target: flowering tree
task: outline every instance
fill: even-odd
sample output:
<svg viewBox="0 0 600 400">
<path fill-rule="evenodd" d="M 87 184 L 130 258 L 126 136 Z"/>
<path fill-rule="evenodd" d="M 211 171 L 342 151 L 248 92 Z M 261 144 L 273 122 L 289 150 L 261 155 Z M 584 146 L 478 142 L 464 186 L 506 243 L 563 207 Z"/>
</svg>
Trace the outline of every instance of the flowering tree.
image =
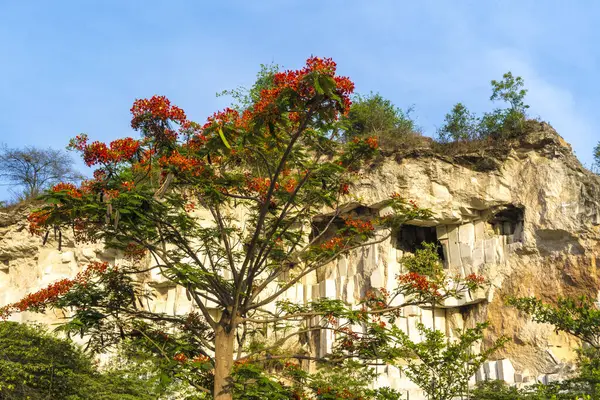
<svg viewBox="0 0 600 400">
<path fill-rule="evenodd" d="M 70 184 L 57 184 L 45 197 L 46 205 L 29 216 L 30 230 L 47 240 L 50 230 L 56 231 L 60 248 L 62 231 L 72 230 L 77 241 L 102 241 L 108 247 L 122 250 L 134 262 L 122 265 L 92 264 L 74 279 L 61 281 L 0 310 L 3 315 L 25 310 L 42 311 L 48 307 L 70 308 L 73 314 L 63 329 L 89 335 L 93 347 L 99 350 L 124 338 L 148 346 L 165 364 L 197 389 L 214 395 L 215 399 L 231 399 L 235 381 L 231 374 L 246 364 L 274 360 L 270 353 L 279 345 L 245 348 L 254 327 L 290 325 L 295 329 L 286 338 L 322 329 L 334 329 L 340 336 L 339 350 L 329 356 L 329 363 L 352 359 L 380 359 L 399 356 L 397 349 L 385 345 L 385 325 L 399 316 L 402 305 L 435 302 L 456 294 L 475 282 L 456 282 L 448 289 L 417 273 L 400 277 L 397 290 L 392 293 L 376 290 L 364 299 L 361 309 L 354 310 L 340 301 L 323 298 L 304 305 L 278 301 L 287 290 L 303 278 L 339 257 L 363 246 L 384 242 L 395 228 L 407 220 L 428 218 L 428 212 L 392 194 L 386 204 L 393 213 L 360 219 L 345 215 L 343 205 L 349 202 L 352 183 L 363 162 L 378 153 L 376 138 L 356 139 L 346 144 L 336 140 L 334 133 L 339 114 L 348 113 L 353 84 L 348 78 L 336 75 L 336 64 L 331 60 L 312 57 L 303 69 L 274 73 L 272 84 L 261 90 L 257 100 L 244 111 L 229 109 L 213 114 L 203 126 L 187 119 L 185 112 L 160 96 L 134 101 L 131 126 L 142 134 L 140 139 L 126 138 L 107 143 L 91 142 L 82 134 L 71 141 L 70 147 L 80 151 L 87 165 L 97 167 L 92 180 L 84 181 L 79 188 Z M 140 281 L 151 270 L 157 270 L 163 278 L 183 288 L 199 311 L 177 316 L 149 311 L 144 302 L 149 295 Z M 319 360 L 307 354 L 290 354 L 284 358 Z M 359 334 L 351 327 L 360 323 L 365 327 Z M 307 323 L 316 317 L 322 321 L 315 326 Z M 277 301 L 276 310 L 266 308 Z M 200 212 L 210 215 L 202 219 Z"/>
</svg>

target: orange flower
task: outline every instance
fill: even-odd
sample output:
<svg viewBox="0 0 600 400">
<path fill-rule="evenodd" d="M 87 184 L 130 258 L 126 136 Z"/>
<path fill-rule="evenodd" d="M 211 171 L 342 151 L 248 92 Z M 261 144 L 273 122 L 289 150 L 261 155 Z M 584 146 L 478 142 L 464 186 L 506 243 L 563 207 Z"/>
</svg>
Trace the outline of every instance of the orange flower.
<svg viewBox="0 0 600 400">
<path fill-rule="evenodd" d="M 176 361 L 183 364 L 183 363 L 187 362 L 188 359 L 186 355 L 182 353 L 178 353 L 172 358 Z"/>
<path fill-rule="evenodd" d="M 161 121 L 171 120 L 183 124 L 186 120 L 186 116 L 183 110 L 176 106 L 172 106 L 169 100 L 164 96 L 159 96 L 155 95 L 150 99 L 137 99 L 130 110 L 133 116 L 131 123 L 132 128 L 136 129 L 140 128 L 143 122 L 147 119 L 153 119 Z"/>
<path fill-rule="evenodd" d="M 33 211 L 27 218 L 29 225 L 29 230 L 32 235 L 40 235 L 43 229 L 46 225 L 47 221 L 50 216 L 49 212 L 43 211 Z"/>
</svg>

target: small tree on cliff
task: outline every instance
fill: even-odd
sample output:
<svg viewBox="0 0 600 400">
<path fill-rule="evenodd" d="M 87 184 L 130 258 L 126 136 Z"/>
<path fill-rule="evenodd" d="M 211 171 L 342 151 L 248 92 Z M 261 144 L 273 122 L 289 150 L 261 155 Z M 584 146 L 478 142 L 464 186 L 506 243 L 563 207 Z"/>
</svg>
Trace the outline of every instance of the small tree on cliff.
<svg viewBox="0 0 600 400">
<path fill-rule="evenodd" d="M 135 263 L 131 266 L 94 263 L 72 280 L 63 280 L 0 310 L 0 315 L 23 310 L 43 311 L 47 306 L 72 309 L 71 319 L 62 329 L 90 335 L 92 346 L 98 349 L 125 338 L 147 347 L 163 361 L 162 368 L 219 399 L 231 399 L 235 381 L 232 374 L 249 362 L 272 362 L 285 357 L 272 355 L 283 343 L 247 348 L 248 339 L 266 325 L 278 330 L 284 325 L 292 330 L 283 339 L 329 328 L 345 338 L 327 362 L 342 362 L 347 359 L 389 359 L 400 356 L 397 348 L 386 346 L 385 320 L 397 318 L 403 304 L 429 303 L 453 296 L 478 282 L 457 280 L 448 289 L 420 274 L 402 275 L 394 292 L 372 292 L 364 299 L 361 310 L 351 309 L 340 301 L 322 298 L 302 305 L 278 301 L 285 292 L 309 274 L 356 248 L 385 241 L 393 228 L 407 220 L 427 218 L 428 212 L 392 193 L 386 203 L 391 211 L 388 215 L 360 218 L 344 215 L 342 206 L 350 201 L 352 182 L 362 163 L 378 152 L 376 139 L 368 137 L 342 144 L 331 137 L 339 115 L 348 111 L 354 84 L 346 77 L 336 76 L 336 64 L 330 59 L 310 58 L 303 69 L 275 73 L 272 84 L 262 90 L 255 102 L 241 113 L 230 108 L 212 115 L 204 126 L 187 120 L 185 113 L 162 96 L 134 102 L 132 127 L 141 133 L 141 139 L 123 138 L 107 144 L 89 141 L 84 134 L 71 141 L 71 147 L 80 151 L 88 166 L 97 166 L 93 180 L 83 182 L 81 187 L 59 183 L 45 197 L 47 205 L 29 216 L 32 232 L 48 238 L 49 229 L 57 233 L 60 247 L 61 230 L 72 229 L 78 241 L 103 241 L 107 247 L 121 249 L 130 259 L 151 258 L 152 264 Z M 149 270 L 156 270 L 164 279 L 181 286 L 200 312 L 177 316 L 150 311 L 145 302 L 148 295 L 140 281 Z M 309 354 L 284 355 L 296 360 L 313 359 Z M 350 327 L 360 323 L 365 327 L 359 334 Z M 316 317 L 320 319 L 317 325 L 307 323 Z M 400 305 L 400 293 L 407 297 Z"/>
</svg>

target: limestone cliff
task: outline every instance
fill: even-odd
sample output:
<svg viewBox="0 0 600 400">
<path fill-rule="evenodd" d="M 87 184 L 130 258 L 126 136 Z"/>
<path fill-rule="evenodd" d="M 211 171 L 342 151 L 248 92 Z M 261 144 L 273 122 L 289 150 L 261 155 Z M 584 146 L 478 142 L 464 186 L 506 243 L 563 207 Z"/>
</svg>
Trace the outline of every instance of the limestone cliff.
<svg viewBox="0 0 600 400">
<path fill-rule="evenodd" d="M 362 177 L 359 194 L 365 204 L 376 204 L 395 191 L 416 200 L 419 206 L 433 210 L 437 238 L 444 247 L 447 266 L 467 272 L 482 273 L 491 279 L 495 290 L 491 301 L 460 309 L 467 322 L 491 320 L 490 339 L 505 334 L 513 340 L 496 356 L 510 358 L 517 369 L 535 375 L 553 373 L 559 368 L 560 360 L 573 359 L 572 348 L 577 345 L 564 335 L 556 335 L 550 326 L 533 323 L 513 309 L 506 307 L 503 303 L 508 296 L 537 296 L 552 302 L 557 296 L 585 294 L 595 299 L 599 288 L 596 261 L 600 253 L 600 177 L 583 168 L 566 142 L 547 124 L 538 122 L 519 146 L 490 161 L 494 168 L 479 172 L 474 166 L 490 164 L 489 154 L 481 153 L 453 159 L 432 155 L 417 158 L 410 156 L 395 160 L 388 157 L 381 167 Z"/>
<path fill-rule="evenodd" d="M 599 284 L 596 269 L 596 257 L 600 256 L 600 178 L 583 168 L 566 142 L 547 124 L 536 123 L 520 145 L 503 151 L 479 151 L 457 156 L 443 156 L 426 149 L 388 155 L 361 174 L 355 186 L 354 201 L 348 208 L 354 212 L 378 211 L 382 202 L 395 191 L 433 211 L 433 220 L 406 225 L 388 242 L 362 250 L 340 260 L 289 290 L 288 298 L 303 302 L 317 296 L 337 297 L 354 304 L 371 287 L 389 286 L 401 269 L 400 258 L 423 240 L 439 242 L 446 269 L 463 274 L 474 272 L 486 275 L 493 284 L 492 290 L 484 296 L 472 296 L 438 311 L 435 316 L 428 310 L 406 309 L 405 329 L 413 335 L 416 320 L 444 328 L 450 336 L 453 328 L 485 320 L 491 321 L 490 340 L 503 334 L 513 339 L 496 357 L 511 359 L 518 373 L 507 381 L 554 373 L 573 357 L 572 350 L 577 344 L 565 336 L 555 334 L 550 327 L 530 322 L 527 318 L 504 305 L 507 296 L 536 295 L 550 302 L 560 295 L 585 294 L 596 297 Z M 67 241 L 60 252 L 51 238 L 44 247 L 38 237 L 32 237 L 27 230 L 26 209 L 17 209 L 0 213 L 0 305 L 15 301 L 27 293 L 38 289 L 59 278 L 74 276 L 84 262 L 94 259 L 114 260 L 119 254 L 96 247 L 81 247 Z M 152 306 L 154 310 L 176 313 L 187 312 L 191 306 L 180 289 L 155 283 L 156 300 Z M 333 338 L 315 337 L 310 351 L 327 352 Z M 25 313 L 17 319 L 51 322 L 61 315 L 51 314 L 43 316 Z M 491 378 L 508 374 L 500 367 L 493 371 L 488 365 L 482 373 Z M 397 380 L 398 371 L 389 369 L 386 380 Z"/>
</svg>

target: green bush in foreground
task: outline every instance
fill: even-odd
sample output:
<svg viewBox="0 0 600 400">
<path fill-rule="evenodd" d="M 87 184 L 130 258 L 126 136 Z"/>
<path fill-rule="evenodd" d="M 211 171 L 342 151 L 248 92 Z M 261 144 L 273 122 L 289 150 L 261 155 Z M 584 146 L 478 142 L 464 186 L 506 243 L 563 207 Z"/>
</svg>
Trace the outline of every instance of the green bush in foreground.
<svg viewBox="0 0 600 400">
<path fill-rule="evenodd" d="M 148 400 L 157 398 L 146 381 L 118 370 L 99 372 L 91 358 L 69 340 L 57 338 L 39 327 L 11 322 L 0 322 L 0 400 L 20 400 L 55 399 L 78 400 L 88 399 L 101 400 Z"/>
</svg>

